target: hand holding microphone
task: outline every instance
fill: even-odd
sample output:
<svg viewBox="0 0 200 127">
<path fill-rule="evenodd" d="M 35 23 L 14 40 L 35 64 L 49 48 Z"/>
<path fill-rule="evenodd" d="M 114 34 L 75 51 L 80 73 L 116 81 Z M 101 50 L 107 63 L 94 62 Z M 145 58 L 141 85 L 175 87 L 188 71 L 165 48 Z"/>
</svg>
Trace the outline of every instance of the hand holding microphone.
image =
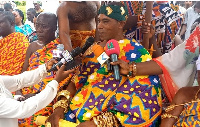
<svg viewBox="0 0 200 127">
<path fill-rule="evenodd" d="M 64 63 L 66 66 L 66 70 L 68 70 L 76 67 L 81 64 L 81 62 L 78 58 L 76 61 L 75 57 L 82 53 L 83 55 L 87 49 L 94 43 L 94 39 L 93 37 L 89 37 L 86 41 L 85 45 L 82 48 L 78 47 L 74 49 L 70 52 L 67 51 L 67 50 L 62 53 L 63 58 L 56 64 L 54 64 L 52 68 L 49 70 L 47 71 L 49 72 L 58 70 L 57 69 L 57 67 L 61 67 Z"/>
<path fill-rule="evenodd" d="M 106 44 L 106 54 L 111 57 L 111 62 L 115 62 L 118 61 L 118 56 L 120 52 L 120 50 L 118 42 L 116 40 L 112 39 L 113 40 L 109 40 Z M 114 71 L 114 77 L 116 80 L 120 80 L 119 67 L 118 65 L 114 65 L 113 67 Z"/>
</svg>

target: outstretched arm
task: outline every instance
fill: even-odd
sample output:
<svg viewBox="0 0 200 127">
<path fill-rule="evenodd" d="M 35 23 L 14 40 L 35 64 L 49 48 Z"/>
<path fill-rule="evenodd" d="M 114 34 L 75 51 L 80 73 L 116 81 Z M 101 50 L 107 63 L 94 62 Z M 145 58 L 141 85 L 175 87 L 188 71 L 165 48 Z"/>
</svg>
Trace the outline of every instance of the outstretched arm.
<svg viewBox="0 0 200 127">
<path fill-rule="evenodd" d="M 58 18 L 59 34 L 60 40 L 61 42 L 64 46 L 65 50 L 71 51 L 72 50 L 72 46 L 70 37 L 69 33 L 70 35 L 70 28 L 68 16 L 69 10 L 69 4 L 68 2 L 64 2 L 58 7 L 57 14 Z"/>
</svg>

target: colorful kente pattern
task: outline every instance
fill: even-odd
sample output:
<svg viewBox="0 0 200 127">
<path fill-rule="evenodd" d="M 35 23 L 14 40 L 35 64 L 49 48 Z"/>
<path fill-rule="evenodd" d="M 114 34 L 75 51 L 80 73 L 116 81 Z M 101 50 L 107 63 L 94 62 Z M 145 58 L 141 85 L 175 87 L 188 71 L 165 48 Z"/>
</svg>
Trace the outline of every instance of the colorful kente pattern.
<svg viewBox="0 0 200 127">
<path fill-rule="evenodd" d="M 53 41 L 52 41 L 46 45 L 42 48 L 37 50 L 37 51 L 32 54 L 29 60 L 29 66 L 28 70 L 32 70 L 36 69 L 39 65 L 46 63 L 51 59 L 53 58 L 53 50 L 56 49 L 58 44 L 60 44 L 60 40 L 58 38 Z M 46 107 L 36 113 L 32 116 L 26 119 L 20 120 L 19 121 L 19 126 L 22 127 L 32 126 L 34 127 L 37 125 L 34 123 L 36 118 L 38 115 L 49 116 L 53 111 L 52 107 L 53 103 L 53 102 Z M 53 72 L 50 72 L 43 81 L 42 81 L 35 85 L 34 86 L 22 89 L 22 92 L 24 95 L 32 93 L 37 93 L 41 91 L 45 88 L 46 84 L 52 80 L 53 80 L 54 76 Z M 63 86 L 63 84 L 64 84 L 68 81 L 70 77 L 66 79 L 59 84 L 59 88 Z"/>
<path fill-rule="evenodd" d="M 22 33 L 14 32 L 5 37 L 1 39 L 0 40 L 0 75 L 15 75 L 21 73 L 22 67 L 25 60 L 26 52 L 27 49 L 29 45 L 29 43 L 26 37 Z"/>
<path fill-rule="evenodd" d="M 200 125 L 200 100 L 197 102 L 195 102 L 187 104 L 184 105 L 184 108 L 182 112 L 179 117 L 178 121 L 175 123 L 173 127 L 199 127 Z"/>
<path fill-rule="evenodd" d="M 76 94 L 72 100 L 70 105 L 70 109 L 69 113 L 65 114 L 65 119 L 70 121 L 77 122 L 77 123 L 92 119 L 92 117 L 97 116 L 100 112 L 108 110 L 108 111 L 113 112 L 120 122 L 122 126 L 141 126 L 150 126 L 154 127 L 159 125 L 160 121 L 161 107 L 161 95 L 160 82 L 158 76 L 137 76 L 129 79 L 125 76 L 121 76 L 119 81 L 115 80 L 113 74 L 107 71 L 107 65 L 100 65 L 97 60 L 97 56 L 94 55 L 94 53 L 91 53 L 83 59 L 82 65 L 79 69 L 78 75 L 74 79 L 77 90 Z M 129 39 L 119 40 L 120 51 L 119 58 L 127 62 L 135 61 L 136 62 L 144 62 L 152 59 L 148 52 L 141 44 L 137 43 L 134 39 L 128 40 Z"/>
<path fill-rule="evenodd" d="M 151 22 L 154 27 L 155 25 L 155 32 L 157 44 L 163 53 L 166 53 L 173 49 L 173 40 L 176 34 L 180 27 L 182 22 L 182 18 L 180 14 L 172 9 L 168 3 L 169 2 L 161 1 L 163 2 L 159 2 L 158 1 L 153 3 L 152 16 L 152 20 Z M 127 38 L 133 38 L 137 40 L 137 42 L 138 42 L 142 43 L 143 37 L 142 38 L 141 28 L 142 22 L 145 17 L 146 5 L 146 3 L 142 1 L 123 1 L 122 3 L 127 5 L 129 13 L 129 15 L 137 15 L 138 17 L 138 25 L 125 31 L 125 34 Z"/>
</svg>

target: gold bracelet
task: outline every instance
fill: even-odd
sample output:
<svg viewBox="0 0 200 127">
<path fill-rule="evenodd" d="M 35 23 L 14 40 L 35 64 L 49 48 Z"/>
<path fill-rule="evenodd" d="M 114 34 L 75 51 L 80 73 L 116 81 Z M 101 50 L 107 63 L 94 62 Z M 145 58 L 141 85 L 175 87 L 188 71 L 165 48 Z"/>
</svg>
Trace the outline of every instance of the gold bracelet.
<svg viewBox="0 0 200 127">
<path fill-rule="evenodd" d="M 53 106 L 53 110 L 54 110 L 58 107 L 60 107 L 64 109 L 65 109 L 64 112 L 65 114 L 68 110 L 68 105 L 69 107 L 68 100 L 60 100 L 56 102 Z"/>
<path fill-rule="evenodd" d="M 170 118 L 178 119 L 178 117 L 170 114 L 164 113 L 166 114 L 161 115 L 161 119 Z"/>
<path fill-rule="evenodd" d="M 70 99 L 70 92 L 67 90 L 64 90 L 60 91 L 57 95 L 56 100 L 60 99 L 59 98 L 59 97 L 64 96 L 67 100 Z"/>
<path fill-rule="evenodd" d="M 114 127 L 112 126 L 118 127 L 118 125 L 117 118 L 112 114 L 114 113 L 109 112 L 105 111 L 107 112 L 103 112 L 99 115 L 95 117 L 93 117 L 93 122 L 94 120 L 95 125 L 97 125 L 97 127 Z"/>
<path fill-rule="evenodd" d="M 134 63 L 133 66 L 133 77 L 135 77 L 137 73 L 137 67 L 135 62 L 132 63 Z"/>
</svg>

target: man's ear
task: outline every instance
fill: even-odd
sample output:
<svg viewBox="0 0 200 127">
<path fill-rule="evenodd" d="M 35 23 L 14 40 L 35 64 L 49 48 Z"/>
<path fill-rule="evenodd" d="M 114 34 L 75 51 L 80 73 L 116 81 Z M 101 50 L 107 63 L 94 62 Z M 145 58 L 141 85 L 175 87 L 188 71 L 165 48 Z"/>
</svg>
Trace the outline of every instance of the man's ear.
<svg viewBox="0 0 200 127">
<path fill-rule="evenodd" d="M 118 27 L 121 28 L 123 29 L 126 23 L 126 21 L 119 21 L 120 26 Z"/>
<path fill-rule="evenodd" d="M 11 23 L 11 26 L 15 26 L 15 22 L 13 20 Z"/>
</svg>

